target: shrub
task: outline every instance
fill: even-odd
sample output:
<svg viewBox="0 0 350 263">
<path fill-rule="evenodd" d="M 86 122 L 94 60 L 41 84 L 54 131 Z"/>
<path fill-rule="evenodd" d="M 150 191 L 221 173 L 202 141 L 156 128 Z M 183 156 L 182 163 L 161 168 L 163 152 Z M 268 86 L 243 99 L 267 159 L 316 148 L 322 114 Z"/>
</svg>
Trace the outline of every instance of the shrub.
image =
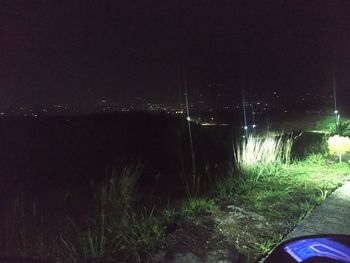
<svg viewBox="0 0 350 263">
<path fill-rule="evenodd" d="M 343 154 L 350 151 L 350 138 L 337 135 L 336 135 L 334 136 L 333 136 L 328 139 L 328 143 L 329 153 L 338 155 L 340 163 L 342 160 L 342 154 Z"/>
<path fill-rule="evenodd" d="M 338 126 L 337 130 L 335 115 L 330 115 L 332 116 L 325 116 L 316 122 L 315 129 L 323 131 L 328 133 L 333 136 L 333 135 L 348 136 L 350 135 L 350 123 L 347 119 L 346 117 L 340 117 Z"/>
</svg>

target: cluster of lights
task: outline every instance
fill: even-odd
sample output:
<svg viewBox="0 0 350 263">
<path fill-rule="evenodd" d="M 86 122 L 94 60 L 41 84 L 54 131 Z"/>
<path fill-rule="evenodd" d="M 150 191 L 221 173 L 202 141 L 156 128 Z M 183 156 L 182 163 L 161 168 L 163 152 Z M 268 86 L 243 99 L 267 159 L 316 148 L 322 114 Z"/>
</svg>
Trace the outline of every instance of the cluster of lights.
<svg viewBox="0 0 350 263">
<path fill-rule="evenodd" d="M 244 130 L 248 130 L 248 126 L 244 126 L 244 128 L 243 126 Z M 256 128 L 257 127 L 255 123 L 254 125 L 253 123 L 252 128 Z"/>
</svg>

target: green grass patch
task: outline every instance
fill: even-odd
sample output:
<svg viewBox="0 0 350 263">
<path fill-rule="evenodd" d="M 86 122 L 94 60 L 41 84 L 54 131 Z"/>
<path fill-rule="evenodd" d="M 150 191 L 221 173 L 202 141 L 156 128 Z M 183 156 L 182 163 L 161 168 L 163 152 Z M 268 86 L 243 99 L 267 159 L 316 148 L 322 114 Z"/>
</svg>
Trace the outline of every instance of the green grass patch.
<svg viewBox="0 0 350 263">
<path fill-rule="evenodd" d="M 185 201 L 182 206 L 182 214 L 186 216 L 191 216 L 207 214 L 212 214 L 220 210 L 216 203 L 213 199 L 203 198 L 190 198 Z"/>
<path fill-rule="evenodd" d="M 222 202 L 233 205 L 242 209 L 243 213 L 240 217 L 248 215 L 244 220 L 240 219 L 233 220 L 235 226 L 230 233 L 224 232 L 224 234 L 236 241 L 243 236 L 247 242 L 236 243 L 237 249 L 247 256 L 249 262 L 254 262 L 260 256 L 266 253 L 290 231 L 309 213 L 318 205 L 328 197 L 333 191 L 344 183 L 344 181 L 350 179 L 350 169 L 349 164 L 332 162 L 321 155 L 311 155 L 303 161 L 293 162 L 287 165 L 280 165 L 272 172 L 268 169 L 264 169 L 259 175 L 239 173 L 223 180 L 217 184 L 215 192 L 218 203 Z M 263 220 L 259 223 L 255 220 L 249 218 L 249 213 L 252 214 L 262 216 Z M 276 226 L 268 230 L 264 227 L 260 228 L 258 224 L 263 224 L 268 221 L 269 225 Z M 244 221 L 247 228 L 241 231 L 237 226 L 241 226 Z"/>
<path fill-rule="evenodd" d="M 269 252 L 273 247 L 283 239 L 283 235 L 278 234 L 270 238 L 261 239 L 257 241 L 254 245 L 255 250 L 259 251 L 261 254 L 265 254 Z"/>
<path fill-rule="evenodd" d="M 281 166 L 272 173 L 268 172 L 262 173 L 252 181 L 250 177 L 245 178 L 244 175 L 229 178 L 225 181 L 221 182 L 217 185 L 216 192 L 218 199 L 243 202 L 249 207 L 263 214 L 275 219 L 288 219 L 293 221 L 297 221 L 315 206 L 321 202 L 334 190 L 338 187 L 343 184 L 344 180 L 349 177 L 349 165 L 330 162 L 320 155 L 312 155 L 303 161 L 296 162 L 286 166 Z"/>
</svg>

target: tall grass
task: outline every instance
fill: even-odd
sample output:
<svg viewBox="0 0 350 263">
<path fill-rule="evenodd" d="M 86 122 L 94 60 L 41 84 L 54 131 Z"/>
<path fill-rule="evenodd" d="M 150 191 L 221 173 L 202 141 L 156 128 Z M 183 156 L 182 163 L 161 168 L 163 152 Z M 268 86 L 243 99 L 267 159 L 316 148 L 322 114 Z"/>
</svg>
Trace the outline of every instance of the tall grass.
<svg viewBox="0 0 350 263">
<path fill-rule="evenodd" d="M 43 206 L 39 206 L 25 195 L 21 187 L 15 195 L 12 204 L 1 219 L 0 232 L 1 237 L 0 242 L 0 256 L 14 256 L 31 257 L 44 259 L 49 258 L 57 259 L 61 262 L 118 262 L 122 261 L 139 262 L 150 259 L 154 250 L 164 245 L 165 235 L 165 225 L 172 221 L 175 212 L 168 209 L 158 210 L 154 207 L 146 208 L 137 202 L 138 186 L 138 180 L 142 174 L 144 168 L 138 164 L 127 167 L 120 171 L 115 170 L 111 173 L 110 177 L 98 184 L 91 183 L 91 190 L 87 192 L 90 197 L 84 195 L 89 204 L 82 204 L 80 199 L 76 199 L 81 206 L 80 214 L 69 213 L 71 214 L 59 213 L 59 207 L 52 209 L 57 212 L 58 217 L 56 221 L 52 222 L 43 217 Z M 59 199 L 61 205 L 65 205 L 63 194 Z"/>
<path fill-rule="evenodd" d="M 186 196 L 190 199 L 194 198 L 194 199 L 205 196 L 213 190 L 213 186 L 219 181 L 232 175 L 233 169 L 232 162 L 228 161 L 217 163 L 208 163 L 196 166 L 198 167 L 197 172 L 195 177 L 188 173 L 184 173 L 180 175 L 182 179 Z"/>
<path fill-rule="evenodd" d="M 234 157 L 236 165 L 241 174 L 252 177 L 256 177 L 256 179 L 263 174 L 269 174 L 285 164 L 289 164 L 291 160 L 291 151 L 294 140 L 291 136 L 285 136 L 281 135 L 276 137 L 255 137 L 251 135 L 246 139 L 239 142 L 234 145 Z"/>
<path fill-rule="evenodd" d="M 49 233 L 45 236 L 44 227 L 44 217 L 39 205 L 25 194 L 23 190 L 23 184 L 21 184 L 14 197 L 9 202 L 8 209 L 5 209 L 1 217 L 0 236 L 0 252 L 1 256 L 15 256 L 28 257 L 30 256 L 43 259 L 47 257 L 50 253 L 54 254 L 58 251 L 54 251 L 55 248 L 49 247 L 53 245 L 48 240 L 55 236 L 55 229 L 51 228 Z"/>
<path fill-rule="evenodd" d="M 62 236 L 61 241 L 65 246 L 72 262 L 79 262 L 82 260 L 96 259 L 100 260 L 128 258 L 135 262 L 140 262 L 142 256 L 146 255 L 150 255 L 150 251 L 162 243 L 164 233 L 160 220 L 155 215 L 155 209 L 148 210 L 144 208 L 141 210 L 135 207 L 134 202 L 134 197 L 136 193 L 137 182 L 142 172 L 142 166 L 128 166 L 119 175 L 115 170 L 110 178 L 97 188 L 95 195 L 96 203 L 95 207 L 86 225 L 79 225 L 69 218 L 69 220 L 75 235 Z"/>
</svg>

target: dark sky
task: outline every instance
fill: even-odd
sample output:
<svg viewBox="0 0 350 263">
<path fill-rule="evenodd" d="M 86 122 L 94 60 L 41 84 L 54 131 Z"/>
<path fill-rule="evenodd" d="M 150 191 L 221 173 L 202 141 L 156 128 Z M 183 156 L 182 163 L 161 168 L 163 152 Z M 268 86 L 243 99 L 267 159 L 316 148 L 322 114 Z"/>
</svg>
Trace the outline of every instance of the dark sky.
<svg viewBox="0 0 350 263">
<path fill-rule="evenodd" d="M 303 90 L 315 90 L 326 91 L 331 89 L 332 59 L 335 65 L 339 94 L 345 94 L 350 82 L 350 0 L 334 0 L 314 1 L 310 0 L 246 1 L 189 1 L 130 1 L 80 1 L 0 0 L 0 108 L 12 105 L 29 105 L 36 106 L 55 103 L 69 103 L 88 105 L 97 99 L 106 98 L 121 100 L 139 95 L 157 99 L 167 96 L 178 97 L 184 67 L 187 73 L 190 89 L 203 87 L 209 83 L 226 83 L 227 91 L 230 95 L 240 94 L 240 83 L 244 75 L 247 88 L 258 93 L 266 93 L 274 90 L 296 94 Z"/>
</svg>

